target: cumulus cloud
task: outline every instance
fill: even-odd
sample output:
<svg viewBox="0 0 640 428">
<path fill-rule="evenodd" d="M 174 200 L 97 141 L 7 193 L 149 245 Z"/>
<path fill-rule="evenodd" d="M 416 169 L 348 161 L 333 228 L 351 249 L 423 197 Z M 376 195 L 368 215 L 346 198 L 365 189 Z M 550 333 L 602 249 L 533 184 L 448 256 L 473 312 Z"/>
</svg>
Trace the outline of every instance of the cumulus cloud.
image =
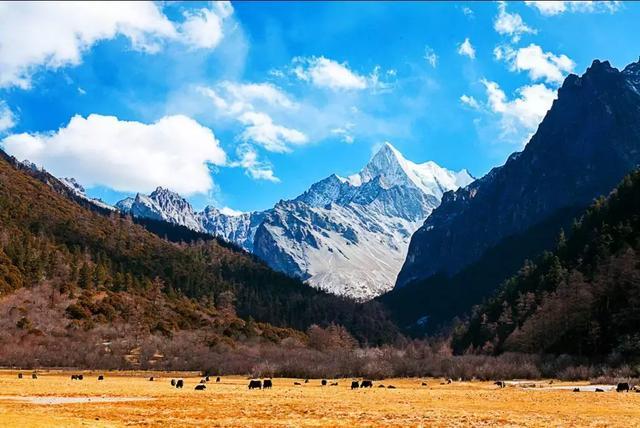
<svg viewBox="0 0 640 428">
<path fill-rule="evenodd" d="M 425 45 L 425 51 L 424 58 L 430 66 L 434 68 L 437 66 L 438 58 L 438 57 L 434 49 L 427 45 L 426 47 Z"/>
<path fill-rule="evenodd" d="M 585 13 L 613 13 L 620 9 L 621 5 L 621 1 L 546 1 L 524 1 L 527 5 L 536 9 L 543 15 L 548 16 L 558 15 L 566 12 Z"/>
<path fill-rule="evenodd" d="M 460 97 L 460 101 L 465 105 L 471 108 L 476 110 L 480 108 L 480 104 L 478 102 L 473 96 L 469 96 L 465 94 L 464 94 Z"/>
<path fill-rule="evenodd" d="M 463 7 L 462 10 L 463 14 L 469 18 L 472 19 L 475 17 L 474 13 L 472 9 L 468 7 Z"/>
<path fill-rule="evenodd" d="M 556 92 L 543 84 L 526 85 L 516 90 L 517 95 L 514 99 L 508 100 L 507 96 L 497 83 L 483 79 L 482 82 L 485 87 L 487 96 L 487 105 L 490 111 L 499 115 L 501 119 L 501 125 L 504 137 L 511 135 L 518 135 L 524 132 L 529 135 L 535 130 L 551 106 L 556 96 Z"/>
<path fill-rule="evenodd" d="M 516 13 L 510 13 L 506 11 L 506 2 L 499 2 L 498 7 L 498 14 L 494 21 L 494 27 L 495 31 L 502 35 L 511 36 L 514 43 L 519 41 L 522 34 L 528 33 L 535 34 L 536 30 L 526 25 L 520 15 Z"/>
<path fill-rule="evenodd" d="M 224 81 L 214 87 L 197 87 L 198 92 L 211 100 L 218 113 L 234 120 L 243 125 L 244 129 L 239 138 L 244 142 L 257 144 L 272 152 L 290 152 L 290 146 L 304 144 L 309 141 L 307 136 L 299 130 L 275 123 L 267 111 L 272 108 L 291 110 L 298 108 L 298 104 L 277 87 L 268 83 L 252 83 L 246 84 Z"/>
<path fill-rule="evenodd" d="M 189 45 L 195 48 L 214 48 L 219 44 L 223 37 L 223 21 L 233 13 L 233 8 L 229 2 L 213 2 L 212 8 L 202 8 L 195 11 L 188 11 L 184 13 L 185 21 L 179 25 L 179 31 L 183 36 L 185 42 Z"/>
<path fill-rule="evenodd" d="M 210 8 L 187 13 L 184 22 L 175 24 L 165 16 L 157 4 L 152 2 L 20 2 L 10 3 L 2 2 L 0 6 L 0 87 L 16 86 L 25 89 L 30 87 L 32 75 L 41 67 L 54 70 L 66 66 L 79 64 L 85 51 L 99 41 L 122 36 L 129 40 L 133 49 L 153 53 L 159 51 L 166 40 L 173 40 L 198 48 L 214 48 L 222 37 L 222 21 L 229 16 L 233 10 L 229 4 L 214 4 Z"/>
<path fill-rule="evenodd" d="M 15 126 L 16 122 L 16 117 L 14 113 L 10 109 L 4 101 L 0 100 L 0 135 L 4 133 Z"/>
<path fill-rule="evenodd" d="M 344 143 L 351 144 L 355 141 L 353 134 L 352 136 L 352 131 L 355 125 L 352 123 L 346 123 L 343 127 L 339 127 L 331 129 L 331 133 L 341 138 Z"/>
<path fill-rule="evenodd" d="M 474 59 L 476 54 L 476 53 L 475 49 L 471 43 L 469 38 L 467 37 L 459 46 L 457 51 L 459 55 L 467 56 L 472 59 Z"/>
<path fill-rule="evenodd" d="M 309 82 L 318 87 L 327 88 L 334 90 L 361 90 L 367 88 L 367 78 L 351 70 L 346 62 L 341 63 L 321 56 L 319 57 L 297 57 L 293 59 L 293 73 L 298 79 Z"/>
<path fill-rule="evenodd" d="M 236 153 L 238 157 L 238 160 L 230 164 L 230 166 L 238 166 L 244 168 L 247 174 L 254 179 L 264 180 L 274 182 L 280 182 L 279 178 L 275 176 L 274 172 L 270 163 L 258 160 L 258 154 L 252 146 L 248 144 L 242 144 L 237 147 Z"/>
<path fill-rule="evenodd" d="M 550 52 L 544 52 L 540 46 L 531 43 L 529 46 L 515 50 L 508 46 L 498 46 L 494 51 L 495 59 L 507 61 L 512 71 L 527 71 L 531 80 L 544 80 L 548 83 L 561 83 L 564 78 L 565 74 L 573 71 L 575 64 L 569 57 L 563 54 L 557 55 Z"/>
<path fill-rule="evenodd" d="M 158 186 L 165 187 L 186 195 L 205 193 L 215 187 L 210 172 L 210 165 L 225 165 L 226 155 L 212 131 L 189 118 L 181 115 L 163 117 L 155 123 L 147 124 L 141 122 L 120 120 L 116 117 L 92 114 L 85 118 L 78 115 L 74 116 L 67 125 L 54 132 L 30 134 L 26 133 L 9 135 L 1 142 L 6 151 L 22 160 L 27 159 L 45 168 L 55 175 L 73 177 L 88 187 L 102 185 L 119 191 L 136 192 L 150 192 Z"/>
<path fill-rule="evenodd" d="M 252 142 L 260 145 L 269 151 L 276 152 L 285 152 L 290 151 L 289 145 L 300 145 L 308 142 L 307 136 L 301 132 L 295 129 L 285 127 L 274 123 L 270 116 L 265 113 L 252 111 L 246 111 L 237 118 L 246 127 L 240 136 L 241 140 L 248 142 Z"/>
</svg>

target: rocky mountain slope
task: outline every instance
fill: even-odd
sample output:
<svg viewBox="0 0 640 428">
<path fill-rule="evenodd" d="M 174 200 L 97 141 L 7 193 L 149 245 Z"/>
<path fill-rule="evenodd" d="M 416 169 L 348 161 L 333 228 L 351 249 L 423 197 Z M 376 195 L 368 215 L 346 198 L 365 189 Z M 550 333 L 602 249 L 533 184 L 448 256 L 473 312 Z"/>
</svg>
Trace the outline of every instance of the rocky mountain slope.
<svg viewBox="0 0 640 428">
<path fill-rule="evenodd" d="M 359 174 L 344 178 L 333 175 L 312 185 L 309 190 L 293 200 L 281 201 L 271 210 L 233 215 L 226 215 L 212 206 L 197 214 L 185 199 L 161 187 L 148 196 L 139 194 L 134 198 L 127 198 L 116 205 L 121 211 L 137 217 L 162 220 L 221 237 L 255 254 L 275 269 L 305 280 L 314 287 L 336 294 L 362 299 L 370 299 L 387 291 L 392 287 L 405 255 L 410 236 L 437 205 L 445 192 L 468 184 L 474 179 L 465 171 L 451 172 L 432 162 L 417 164 L 407 160 L 390 144 L 386 143 Z"/>
<path fill-rule="evenodd" d="M 583 76 L 569 75 L 558 92 L 558 98 L 523 151 L 512 155 L 503 166 L 496 168 L 470 186 L 444 196 L 442 204 L 413 236 L 406 261 L 398 278 L 397 287 L 440 273 L 451 275 L 477 260 L 487 250 L 508 236 L 520 233 L 564 208 L 571 207 L 586 207 L 594 198 L 611 190 L 640 160 L 640 93 L 638 89 L 638 63 L 632 64 L 622 72 L 611 67 L 609 63 L 596 60 Z"/>
</svg>

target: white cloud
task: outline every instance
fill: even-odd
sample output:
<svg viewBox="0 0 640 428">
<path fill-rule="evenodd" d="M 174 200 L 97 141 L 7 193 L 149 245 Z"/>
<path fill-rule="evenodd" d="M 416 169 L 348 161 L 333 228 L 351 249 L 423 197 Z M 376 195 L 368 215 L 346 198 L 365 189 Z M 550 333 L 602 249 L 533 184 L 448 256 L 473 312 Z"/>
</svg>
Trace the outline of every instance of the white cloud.
<svg viewBox="0 0 640 428">
<path fill-rule="evenodd" d="M 204 9 L 188 14 L 184 22 L 176 25 L 167 18 L 154 2 L 17 2 L 13 3 L 1 2 L 0 7 L 0 87 L 16 86 L 25 89 L 30 88 L 32 75 L 41 67 L 54 70 L 62 67 L 81 63 L 83 53 L 97 42 L 123 36 L 129 40 L 133 49 L 153 53 L 158 52 L 166 40 L 173 40 L 200 48 L 212 48 L 219 43 L 222 33 L 221 21 L 232 13 L 231 5 L 214 4 L 211 9 Z"/>
<path fill-rule="evenodd" d="M 220 214 L 221 213 L 228 216 L 239 216 L 243 214 L 245 214 L 245 212 L 233 209 L 226 206 L 220 209 L 219 208 Z"/>
<path fill-rule="evenodd" d="M 260 161 L 258 158 L 258 154 L 252 146 L 248 144 L 242 144 L 237 147 L 236 153 L 239 159 L 240 160 L 234 162 L 229 166 L 238 166 L 243 167 L 248 175 L 254 179 L 264 180 L 274 182 L 280 182 L 279 178 L 275 176 L 274 172 L 271 166 L 268 162 Z"/>
<path fill-rule="evenodd" d="M 85 118 L 78 115 L 74 116 L 67 125 L 55 132 L 36 134 L 14 134 L 3 139 L 2 144 L 8 152 L 22 160 L 27 159 L 45 168 L 57 176 L 72 176 L 88 187 L 102 185 L 119 191 L 136 192 L 150 192 L 159 185 L 183 194 L 205 193 L 213 188 L 214 184 L 210 174 L 209 165 L 225 165 L 226 157 L 212 131 L 186 116 L 178 115 L 164 117 L 152 124 L 120 120 L 116 117 L 93 114 Z"/>
<path fill-rule="evenodd" d="M 518 135 L 523 132 L 529 135 L 535 130 L 551 106 L 556 96 L 556 92 L 543 84 L 526 85 L 516 90 L 518 96 L 512 100 L 508 100 L 506 94 L 497 83 L 483 79 L 482 82 L 486 89 L 487 97 L 487 104 L 489 109 L 500 116 L 501 120 L 501 126 L 503 133 L 503 137 L 511 135 Z"/>
<path fill-rule="evenodd" d="M 331 133 L 337 136 L 339 136 L 344 143 L 351 144 L 355 141 L 353 134 L 352 136 L 352 131 L 355 125 L 352 123 L 347 123 L 342 127 L 340 127 L 331 129 Z"/>
<path fill-rule="evenodd" d="M 276 152 L 286 152 L 290 151 L 289 145 L 299 145 L 307 143 L 308 139 L 305 134 L 295 129 L 289 128 L 273 123 L 272 119 L 268 114 L 260 112 L 248 111 L 240 115 L 238 119 L 246 127 L 240 136 L 240 139 L 246 142 L 252 142 L 260 145 L 269 151 Z"/>
<path fill-rule="evenodd" d="M 462 10 L 463 14 L 469 18 L 472 19 L 475 17 L 474 13 L 472 9 L 468 7 L 463 7 Z"/>
<path fill-rule="evenodd" d="M 476 110 L 480 108 L 480 106 L 478 102 L 473 96 L 469 96 L 465 94 L 464 94 L 460 97 L 460 101 L 464 104 L 471 108 Z"/>
<path fill-rule="evenodd" d="M 537 31 L 533 29 L 525 24 L 520 15 L 516 13 L 510 13 L 506 11 L 506 2 L 499 2 L 498 7 L 498 14 L 494 21 L 494 27 L 495 31 L 502 35 L 507 35 L 511 37 L 514 43 L 519 41 L 522 34 L 529 33 L 534 35 Z"/>
<path fill-rule="evenodd" d="M 524 1 L 528 6 L 536 8 L 542 15 L 549 16 L 558 15 L 566 12 L 587 13 L 599 13 L 603 12 L 608 13 L 613 13 L 620 9 L 622 5 L 620 1 L 546 1 Z"/>
<path fill-rule="evenodd" d="M 425 45 L 425 51 L 424 58 L 430 66 L 434 68 L 437 66 L 438 58 L 437 54 L 435 53 L 434 49 L 427 45 L 426 47 Z"/>
<path fill-rule="evenodd" d="M 531 43 L 529 46 L 515 50 L 508 46 L 498 46 L 494 51 L 494 55 L 496 59 L 505 61 L 510 64 L 511 71 L 527 71 L 531 80 L 544 80 L 549 83 L 561 83 L 564 78 L 565 74 L 573 71 L 575 64 L 569 57 L 563 54 L 559 56 L 549 52 L 544 52 L 540 46 Z"/>
<path fill-rule="evenodd" d="M 195 11 L 189 11 L 185 12 L 185 21 L 179 25 L 179 30 L 187 44 L 197 48 L 214 48 L 219 44 L 223 37 L 223 21 L 233 13 L 233 8 L 229 2 L 213 2 L 211 9 L 207 8 L 202 8 Z"/>
<path fill-rule="evenodd" d="M 298 130 L 275 123 L 267 110 L 274 108 L 289 110 L 296 110 L 299 106 L 290 97 L 274 85 L 267 83 L 257 83 L 243 84 L 225 81 L 212 88 L 208 87 L 197 87 L 198 92 L 211 100 L 219 113 L 241 123 L 245 128 L 239 137 L 242 141 L 255 143 L 272 152 L 289 152 L 291 145 L 300 145 L 308 142 L 307 136 Z"/>
<path fill-rule="evenodd" d="M 336 90 L 361 90 L 367 88 L 367 78 L 351 70 L 346 62 L 342 63 L 321 56 L 308 58 L 302 57 L 297 57 L 293 59 L 294 68 L 293 72 L 296 77 L 301 80 L 310 82 L 316 86 Z"/>
<path fill-rule="evenodd" d="M 4 101 L 0 100 L 0 134 L 4 133 L 15 126 L 16 122 L 16 117 L 14 113 L 10 109 Z"/>
<path fill-rule="evenodd" d="M 459 55 L 467 56 L 472 59 L 476 58 L 475 57 L 476 52 L 474 48 L 471 43 L 469 38 L 465 38 L 465 39 L 459 46 L 457 51 Z"/>
</svg>

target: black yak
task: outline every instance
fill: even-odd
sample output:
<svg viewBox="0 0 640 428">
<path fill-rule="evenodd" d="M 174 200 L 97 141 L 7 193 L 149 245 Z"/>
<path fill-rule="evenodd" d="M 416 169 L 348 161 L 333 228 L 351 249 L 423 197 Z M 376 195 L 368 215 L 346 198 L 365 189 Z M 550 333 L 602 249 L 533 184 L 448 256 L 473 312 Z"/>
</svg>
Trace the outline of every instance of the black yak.
<svg viewBox="0 0 640 428">
<path fill-rule="evenodd" d="M 618 383 L 616 388 L 616 392 L 629 392 L 630 386 L 629 388 L 629 383 L 625 382 L 623 383 Z"/>
</svg>

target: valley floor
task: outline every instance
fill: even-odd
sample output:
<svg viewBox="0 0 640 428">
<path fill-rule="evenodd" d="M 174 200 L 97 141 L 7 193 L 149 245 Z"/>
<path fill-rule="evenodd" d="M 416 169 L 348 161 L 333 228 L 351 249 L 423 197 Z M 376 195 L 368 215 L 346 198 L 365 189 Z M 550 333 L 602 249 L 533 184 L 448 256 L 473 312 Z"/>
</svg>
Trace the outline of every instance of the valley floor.
<svg viewBox="0 0 640 428">
<path fill-rule="evenodd" d="M 527 383 L 513 383 L 501 390 L 489 382 L 455 382 L 444 386 L 439 379 L 428 379 L 426 388 L 419 379 L 392 379 L 374 382 L 374 388 L 350 391 L 351 379 L 340 379 L 338 386 L 322 387 L 316 378 L 300 386 L 293 386 L 299 379 L 274 378 L 272 390 L 247 390 L 247 379 L 240 377 L 223 377 L 221 383 L 210 382 L 205 391 L 195 391 L 194 387 L 201 378 L 195 373 L 104 372 L 105 381 L 97 381 L 97 373 L 84 372 L 84 381 L 71 381 L 69 372 L 54 371 L 40 372 L 38 379 L 31 379 L 31 371 L 23 371 L 24 379 L 18 379 L 16 371 L 0 370 L 0 427 L 19 427 L 87 426 L 96 427 L 143 426 L 264 426 L 497 426 L 640 426 L 640 394 L 608 392 L 601 393 L 585 392 L 575 393 L 557 386 L 570 386 L 566 383 L 540 381 L 531 389 Z M 182 376 L 186 386 L 181 390 L 170 387 L 170 379 Z M 394 385 L 396 389 L 377 388 L 379 384 Z M 149 376 L 156 376 L 153 382 L 148 380 Z"/>
</svg>

